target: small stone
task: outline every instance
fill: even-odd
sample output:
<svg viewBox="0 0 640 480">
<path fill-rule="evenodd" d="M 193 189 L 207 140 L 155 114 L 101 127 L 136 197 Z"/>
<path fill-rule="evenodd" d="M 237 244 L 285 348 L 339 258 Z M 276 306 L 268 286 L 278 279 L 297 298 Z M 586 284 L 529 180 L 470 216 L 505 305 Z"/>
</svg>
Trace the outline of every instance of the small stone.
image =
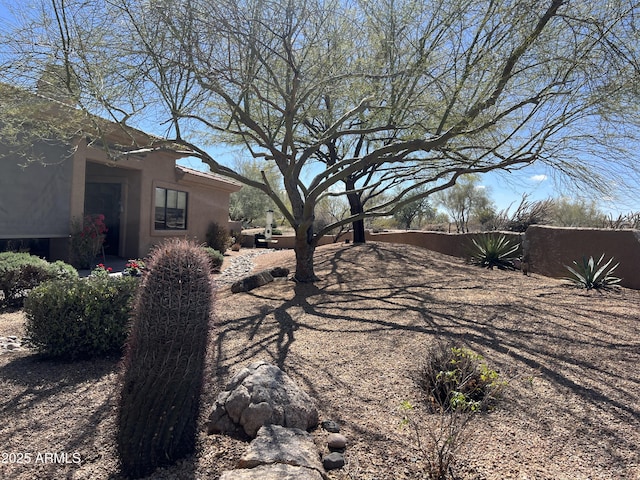
<svg viewBox="0 0 640 480">
<path fill-rule="evenodd" d="M 340 428 L 337 422 L 336 422 L 332 420 L 326 420 L 321 423 L 322 428 L 327 431 L 333 433 L 338 433 L 340 432 Z"/>
<path fill-rule="evenodd" d="M 20 345 L 15 343 L 8 343 L 6 346 L 7 349 L 10 350 L 19 349 L 20 347 Z"/>
<path fill-rule="evenodd" d="M 328 437 L 327 443 L 330 450 L 338 450 L 346 448 L 347 441 L 346 437 L 338 433 L 331 433 Z"/>
<path fill-rule="evenodd" d="M 327 471 L 336 469 L 341 468 L 345 465 L 345 461 L 344 457 L 341 453 L 333 452 L 323 457 L 323 461 L 322 459 L 323 466 Z"/>
</svg>

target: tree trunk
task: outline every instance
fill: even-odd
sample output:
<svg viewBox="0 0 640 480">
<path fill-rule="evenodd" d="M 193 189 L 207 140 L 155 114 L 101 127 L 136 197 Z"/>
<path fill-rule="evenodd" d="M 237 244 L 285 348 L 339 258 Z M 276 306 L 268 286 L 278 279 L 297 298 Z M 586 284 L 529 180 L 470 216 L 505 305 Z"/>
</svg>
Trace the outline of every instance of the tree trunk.
<svg viewBox="0 0 640 480">
<path fill-rule="evenodd" d="M 353 233 L 353 244 L 363 244 L 366 242 L 365 235 L 364 220 L 357 220 L 352 223 Z"/>
<path fill-rule="evenodd" d="M 360 219 L 352 222 L 353 232 L 353 244 L 365 244 L 365 235 L 364 220 Z M 348 193 L 347 196 L 350 207 L 350 211 L 351 215 L 357 215 L 362 213 L 364 209 L 360 195 L 356 193 Z M 355 185 L 353 181 L 347 181 L 346 184 L 347 190 L 354 189 Z"/>
<path fill-rule="evenodd" d="M 317 281 L 318 279 L 314 272 L 314 253 L 317 245 L 317 241 L 313 236 L 313 230 L 312 226 L 306 228 L 301 226 L 296 229 L 296 236 L 294 248 L 296 259 L 296 268 L 294 276 L 294 281 L 305 283 Z"/>
</svg>

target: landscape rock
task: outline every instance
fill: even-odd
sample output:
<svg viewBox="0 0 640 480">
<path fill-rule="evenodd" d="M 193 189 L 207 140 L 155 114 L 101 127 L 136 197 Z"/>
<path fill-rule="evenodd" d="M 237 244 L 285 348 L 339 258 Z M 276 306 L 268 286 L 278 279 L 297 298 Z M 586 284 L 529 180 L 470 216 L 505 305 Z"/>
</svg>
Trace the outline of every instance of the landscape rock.
<svg viewBox="0 0 640 480">
<path fill-rule="evenodd" d="M 243 254 L 231 259 L 223 271 L 215 276 L 215 281 L 218 286 L 229 286 L 246 276 L 250 274 L 255 266 L 254 259 L 261 255 L 273 252 L 273 249 L 267 250 L 262 249 L 258 250 L 248 250 Z"/>
<path fill-rule="evenodd" d="M 329 450 L 340 450 L 346 448 L 347 440 L 344 436 L 338 433 L 333 433 L 328 436 L 327 443 Z"/>
<path fill-rule="evenodd" d="M 11 351 L 13 350 L 17 351 L 22 349 L 22 344 L 20 339 L 16 336 L 9 336 L 5 337 L 0 337 L 0 351 Z"/>
<path fill-rule="evenodd" d="M 323 466 L 327 471 L 336 469 L 341 468 L 345 465 L 345 461 L 344 456 L 340 453 L 336 452 L 332 452 L 324 457 L 322 461 Z"/>
<path fill-rule="evenodd" d="M 279 464 L 285 464 L 312 469 L 322 473 L 323 469 L 316 446 L 311 435 L 303 430 L 295 428 L 287 428 L 276 425 L 268 425 L 260 428 L 256 437 L 251 443 L 247 450 L 238 462 L 238 467 L 251 469 L 260 465 Z"/>
<path fill-rule="evenodd" d="M 321 473 L 316 470 L 303 467 L 283 464 L 274 464 L 272 465 L 264 465 L 249 469 L 240 469 L 223 472 L 219 480 L 323 480 Z"/>
<path fill-rule="evenodd" d="M 271 282 L 274 280 L 273 276 L 267 271 L 263 271 L 256 274 L 245 277 L 238 281 L 232 284 L 231 289 L 232 293 L 247 292 Z"/>
<path fill-rule="evenodd" d="M 333 433 L 338 433 L 340 432 L 340 428 L 337 422 L 336 422 L 332 420 L 326 420 L 321 423 L 322 428 L 328 432 Z"/>
<path fill-rule="evenodd" d="M 253 439 L 262 425 L 277 425 L 304 430 L 314 428 L 318 423 L 318 414 L 315 400 L 297 386 L 290 377 L 277 367 L 266 362 L 257 361 L 242 369 L 234 375 L 224 391 L 219 394 L 214 405 L 214 409 L 209 418 L 208 433 L 227 433 L 240 428 Z"/>
</svg>

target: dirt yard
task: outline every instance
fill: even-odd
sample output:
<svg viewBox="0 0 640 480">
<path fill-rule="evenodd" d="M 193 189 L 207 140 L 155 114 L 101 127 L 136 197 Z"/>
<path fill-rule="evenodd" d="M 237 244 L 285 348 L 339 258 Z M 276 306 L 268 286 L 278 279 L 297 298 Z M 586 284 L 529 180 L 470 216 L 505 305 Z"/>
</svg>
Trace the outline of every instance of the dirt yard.
<svg viewBox="0 0 640 480">
<path fill-rule="evenodd" d="M 481 270 L 460 260 L 406 245 L 370 244 L 361 246 L 337 245 L 319 248 L 316 257 L 317 284 L 309 285 L 280 280 L 248 293 L 232 295 L 227 288 L 218 291 L 216 324 L 210 340 L 210 370 L 204 400 L 203 425 L 216 394 L 236 370 L 254 360 L 265 359 L 281 367 L 318 402 L 320 418 L 339 421 L 348 440 L 345 468 L 328 473 L 331 480 L 394 480 L 426 478 L 424 457 L 415 431 L 403 424 L 402 402 L 410 401 L 423 448 L 435 418 L 426 413 L 416 375 L 428 347 L 438 339 L 451 340 L 482 355 L 509 383 L 495 412 L 477 414 L 470 426 L 455 469 L 457 479 L 640 480 L 640 291 L 622 289 L 602 293 L 577 290 L 558 280 L 512 272 Z M 41 361 L 27 350 L 0 352 L 0 478 L 20 480 L 45 479 L 119 479 L 114 437 L 118 359 L 63 363 Z M 246 440 L 202 433 L 196 455 L 149 477 L 155 479 L 217 479 L 222 471 L 233 468 L 246 446 Z M 0 315 L 0 336 L 22 335 L 24 319 L 20 311 Z M 257 257 L 257 269 L 293 263 L 293 252 L 276 252 Z M 320 446 L 325 434 L 314 432 Z"/>
</svg>

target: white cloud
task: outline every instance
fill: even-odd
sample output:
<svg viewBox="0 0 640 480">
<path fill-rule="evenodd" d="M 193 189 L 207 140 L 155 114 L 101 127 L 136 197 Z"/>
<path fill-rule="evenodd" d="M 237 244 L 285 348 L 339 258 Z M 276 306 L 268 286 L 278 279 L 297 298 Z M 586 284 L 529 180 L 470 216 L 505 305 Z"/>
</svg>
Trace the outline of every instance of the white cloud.
<svg viewBox="0 0 640 480">
<path fill-rule="evenodd" d="M 530 180 L 534 182 L 542 182 L 548 179 L 547 175 L 543 174 L 538 174 L 530 177 Z"/>
</svg>

